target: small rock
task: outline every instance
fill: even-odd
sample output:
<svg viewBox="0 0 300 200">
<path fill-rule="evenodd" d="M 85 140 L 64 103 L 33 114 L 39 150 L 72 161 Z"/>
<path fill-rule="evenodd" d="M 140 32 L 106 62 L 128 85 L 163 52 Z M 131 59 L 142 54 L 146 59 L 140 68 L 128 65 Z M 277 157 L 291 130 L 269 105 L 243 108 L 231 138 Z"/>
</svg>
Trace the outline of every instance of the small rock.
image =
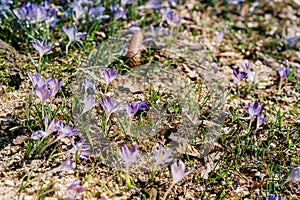
<svg viewBox="0 0 300 200">
<path fill-rule="evenodd" d="M 13 181 L 9 180 L 5 180 L 5 185 L 12 187 L 16 186 L 15 185 Z"/>
</svg>

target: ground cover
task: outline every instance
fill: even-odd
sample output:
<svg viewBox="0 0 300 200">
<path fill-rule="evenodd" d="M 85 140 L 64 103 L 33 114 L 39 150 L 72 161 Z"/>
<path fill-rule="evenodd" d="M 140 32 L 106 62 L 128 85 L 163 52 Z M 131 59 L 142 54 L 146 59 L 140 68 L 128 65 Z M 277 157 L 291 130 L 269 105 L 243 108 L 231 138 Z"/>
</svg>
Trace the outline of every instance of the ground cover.
<svg viewBox="0 0 300 200">
<path fill-rule="evenodd" d="M 228 199 L 299 199 L 299 129 L 300 55 L 299 50 L 300 24 L 299 1 L 212 1 L 208 2 L 188 1 L 79 1 L 23 2 L 1 1 L 0 50 L 0 195 L 1 199 Z"/>
</svg>

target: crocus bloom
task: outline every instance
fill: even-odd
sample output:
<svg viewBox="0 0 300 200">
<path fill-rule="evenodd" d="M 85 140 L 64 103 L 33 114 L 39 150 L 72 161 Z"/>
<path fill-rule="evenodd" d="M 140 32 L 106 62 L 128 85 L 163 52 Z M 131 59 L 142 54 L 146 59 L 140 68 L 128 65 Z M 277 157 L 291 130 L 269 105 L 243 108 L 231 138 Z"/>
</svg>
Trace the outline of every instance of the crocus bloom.
<svg viewBox="0 0 300 200">
<path fill-rule="evenodd" d="M 80 39 L 86 35 L 86 32 L 77 32 L 77 27 L 75 26 L 68 28 L 67 28 L 64 26 L 62 26 L 62 28 L 65 33 L 68 37 L 69 39 L 69 43 L 73 42 L 74 41 L 80 41 Z"/>
<path fill-rule="evenodd" d="M 145 105 L 143 104 L 146 102 L 141 103 L 143 102 L 137 102 L 139 103 L 134 102 L 130 104 L 130 102 L 129 104 L 127 100 L 126 103 L 126 108 L 128 116 L 132 118 L 139 110 L 140 110 L 142 109 L 140 108 L 145 109 L 147 108 L 147 104 Z M 144 106 L 146 106 L 146 108 L 144 108 Z M 143 107 L 141 107 L 142 105 Z"/>
<path fill-rule="evenodd" d="M 247 78 L 247 73 L 245 72 L 240 72 L 238 68 L 233 68 L 234 82 L 235 83 L 237 83 L 245 78 Z"/>
<path fill-rule="evenodd" d="M 72 6 L 74 14 L 73 16 L 75 21 L 78 21 L 80 18 L 85 16 L 88 10 L 88 8 L 86 7 L 82 7 L 82 5 L 80 4 L 81 3 L 75 0 L 72 4 Z"/>
<path fill-rule="evenodd" d="M 292 37 L 286 39 L 288 44 L 288 47 L 291 48 L 295 47 L 297 43 L 299 40 L 300 39 L 296 36 Z"/>
<path fill-rule="evenodd" d="M 283 199 L 282 196 L 277 195 L 273 194 L 269 194 L 266 198 L 266 200 L 282 200 Z"/>
<path fill-rule="evenodd" d="M 61 87 L 63 83 L 63 81 L 59 81 L 55 78 L 50 78 L 46 80 L 46 82 L 49 87 L 52 91 L 52 94 L 50 95 L 54 96 L 58 91 Z"/>
<path fill-rule="evenodd" d="M 78 185 L 78 179 L 77 179 L 75 180 L 74 180 L 72 184 L 67 188 L 66 193 L 66 199 L 70 200 L 73 199 L 71 200 L 78 199 L 82 199 L 82 193 L 84 192 L 84 188 L 83 187 Z"/>
<path fill-rule="evenodd" d="M 62 138 L 67 137 L 71 137 L 77 135 L 78 130 L 73 128 L 73 126 L 71 125 L 67 125 L 65 126 L 60 128 L 59 130 L 60 136 L 58 137 Z"/>
<path fill-rule="evenodd" d="M 138 109 L 142 111 L 148 110 L 147 109 L 148 107 L 148 103 L 145 101 L 141 101 L 138 103 L 140 108 Z"/>
<path fill-rule="evenodd" d="M 118 70 L 117 70 L 113 67 L 109 69 L 109 70 L 105 67 L 103 71 L 101 69 L 100 72 L 106 83 L 106 84 L 110 84 L 118 75 Z"/>
<path fill-rule="evenodd" d="M 98 104 L 100 103 L 100 100 L 95 102 L 94 97 L 93 95 L 88 94 L 86 95 L 85 96 L 84 103 L 84 107 L 82 113 L 84 113 L 90 110 Z"/>
<path fill-rule="evenodd" d="M 260 114 L 257 118 L 257 128 L 261 126 L 266 120 L 267 116 L 262 114 Z"/>
<path fill-rule="evenodd" d="M 172 27 L 174 27 L 178 25 L 181 19 L 181 17 L 177 14 L 176 14 L 174 10 L 172 10 L 167 14 L 166 19 L 168 24 Z"/>
<path fill-rule="evenodd" d="M 35 86 L 35 90 L 36 94 L 40 99 L 42 104 L 45 104 L 46 100 L 52 96 L 54 96 L 62 85 L 63 83 L 63 81 L 58 82 L 58 80 L 54 78 L 50 78 L 46 80 L 45 80 L 44 84 L 40 86 L 41 85 L 36 84 Z"/>
<path fill-rule="evenodd" d="M 5 15 L 3 16 L 7 17 L 6 12 L 10 10 L 10 4 L 13 4 L 13 1 L 11 0 L 1 0 L 0 3 L 0 15 Z M 0 21 L 1 23 L 1 19 Z"/>
<path fill-rule="evenodd" d="M 176 7 L 178 3 L 178 0 L 168 0 L 169 5 L 172 7 Z"/>
<path fill-rule="evenodd" d="M 139 6 L 138 9 L 152 9 L 157 10 L 162 8 L 163 6 L 161 4 L 162 0 L 150 0 L 143 6 Z"/>
<path fill-rule="evenodd" d="M 165 154 L 164 149 L 161 144 L 160 146 L 159 144 L 159 149 L 158 149 L 154 147 L 153 146 L 152 150 L 153 155 L 154 153 L 155 163 L 159 165 L 161 164 L 165 164 L 168 163 L 172 161 L 172 149 L 168 150 Z"/>
<path fill-rule="evenodd" d="M 41 101 L 42 104 L 45 104 L 46 100 L 51 97 L 52 91 L 53 90 L 49 89 L 47 85 L 42 85 L 42 87 L 39 87 L 37 84 L 35 87 L 36 96 L 37 95 Z"/>
<path fill-rule="evenodd" d="M 297 168 L 294 168 L 290 175 L 288 177 L 286 181 L 287 182 L 292 182 L 290 181 L 295 182 L 299 182 L 300 180 L 300 167 L 295 167 Z"/>
<path fill-rule="evenodd" d="M 71 142 L 73 146 L 73 147 L 70 151 L 70 152 L 76 154 L 76 152 L 78 156 L 84 159 L 88 159 L 90 154 L 89 150 L 91 149 L 91 146 L 87 144 L 85 144 L 86 139 L 82 139 L 75 144 L 74 140 L 72 139 L 74 138 L 71 138 Z"/>
<path fill-rule="evenodd" d="M 96 88 L 94 83 L 89 79 L 84 79 L 82 83 L 84 87 L 84 90 L 85 96 L 89 90 L 90 92 L 90 93 L 94 94 L 96 92 Z"/>
<path fill-rule="evenodd" d="M 39 53 L 40 57 L 43 57 L 43 55 L 51 50 L 52 46 L 52 44 L 47 45 L 46 40 L 43 40 L 41 43 L 37 38 L 32 44 L 32 45 Z"/>
<path fill-rule="evenodd" d="M 38 84 L 40 88 L 45 82 L 45 80 L 39 73 L 35 72 L 37 73 L 35 75 L 31 75 L 31 73 L 28 73 L 28 75 L 30 79 L 34 86 L 37 84 Z"/>
<path fill-rule="evenodd" d="M 136 145 L 133 145 L 130 150 L 128 148 L 126 144 L 124 144 L 121 149 L 118 150 L 118 154 L 123 160 L 126 164 L 134 163 L 138 158 L 139 156 L 139 152 L 136 147 Z"/>
<path fill-rule="evenodd" d="M 127 4 L 131 4 L 135 1 L 133 0 L 121 0 L 121 6 L 123 7 L 127 5 Z"/>
<path fill-rule="evenodd" d="M 23 3 L 20 9 L 13 9 L 14 14 L 16 15 L 18 19 L 23 20 L 25 20 L 30 23 L 35 23 L 44 22 L 49 25 L 52 26 L 54 26 L 57 21 L 56 14 L 56 9 L 54 8 L 50 8 L 45 1 L 43 6 L 42 4 L 40 5 L 33 4 L 29 2 L 27 3 Z"/>
<path fill-rule="evenodd" d="M 88 14 L 90 19 L 90 22 L 94 20 L 108 19 L 111 16 L 107 15 L 103 15 L 104 10 L 105 12 L 105 7 L 104 7 L 100 5 L 99 6 L 93 7 L 91 7 Z"/>
<path fill-rule="evenodd" d="M 173 179 L 173 182 L 171 183 L 175 184 L 183 179 L 183 178 L 192 173 L 194 169 L 192 169 L 186 172 L 184 172 L 185 168 L 185 166 L 183 162 L 181 160 L 177 163 L 176 159 L 175 161 L 171 166 L 171 171 Z"/>
<path fill-rule="evenodd" d="M 277 70 L 280 77 L 283 78 L 287 78 L 289 73 L 289 68 L 280 68 Z"/>
<path fill-rule="evenodd" d="M 111 3 L 110 8 L 114 15 L 114 19 L 115 21 L 119 19 L 121 19 L 126 20 L 127 18 L 126 13 L 127 15 L 127 9 L 125 9 L 121 7 L 117 4 L 112 4 Z"/>
<path fill-rule="evenodd" d="M 216 36 L 216 42 L 220 44 L 222 42 L 224 35 L 224 31 L 217 31 L 215 32 Z"/>
<path fill-rule="evenodd" d="M 251 64 L 249 60 L 245 65 L 241 65 L 244 71 L 247 75 L 248 80 L 253 78 L 254 75 L 253 70 L 252 72 L 250 68 Z"/>
<path fill-rule="evenodd" d="M 246 108 L 243 106 L 244 111 L 248 113 L 249 114 L 251 118 L 255 118 L 261 114 L 262 112 L 262 106 L 257 103 L 259 102 L 256 102 L 252 104 L 250 103 L 248 103 L 248 108 Z"/>
<path fill-rule="evenodd" d="M 100 103 L 102 107 L 105 111 L 106 115 L 106 121 L 107 123 L 111 114 L 112 114 L 119 104 L 115 101 L 117 100 L 113 100 L 108 96 L 102 101 L 104 102 L 100 102 Z"/>
<path fill-rule="evenodd" d="M 153 25 L 150 25 L 149 27 L 152 34 L 152 37 L 156 37 L 162 35 L 168 35 L 170 34 L 170 30 L 169 29 L 164 27 L 160 24 L 159 27 L 153 27 Z"/>
<path fill-rule="evenodd" d="M 72 159 L 71 157 L 67 158 L 57 169 L 57 170 L 66 171 L 74 171 L 75 169 L 75 163 Z"/>
<path fill-rule="evenodd" d="M 36 140 L 40 138 L 43 138 L 60 129 L 61 129 L 62 125 L 62 121 L 57 121 L 56 118 L 53 119 L 49 125 L 48 116 L 45 116 L 45 131 L 40 130 L 35 132 L 31 135 L 31 139 Z"/>
<path fill-rule="evenodd" d="M 40 99 L 43 105 L 45 103 L 47 99 L 51 96 L 54 96 L 61 87 L 63 83 L 63 81 L 58 81 L 57 79 L 53 78 L 52 77 L 45 80 L 40 74 L 36 73 L 35 75 L 31 75 L 29 72 L 28 75 L 34 86 L 36 94 Z"/>
</svg>

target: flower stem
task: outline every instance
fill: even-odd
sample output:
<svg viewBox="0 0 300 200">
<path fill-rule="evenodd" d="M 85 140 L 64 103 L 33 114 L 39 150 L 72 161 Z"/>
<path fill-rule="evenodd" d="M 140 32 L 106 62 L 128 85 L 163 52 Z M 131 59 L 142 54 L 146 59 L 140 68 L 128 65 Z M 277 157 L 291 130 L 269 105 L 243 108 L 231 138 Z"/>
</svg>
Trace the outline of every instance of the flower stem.
<svg viewBox="0 0 300 200">
<path fill-rule="evenodd" d="M 129 119 L 129 123 L 127 129 L 126 134 L 129 134 L 131 129 L 132 122 L 132 118 L 130 116 Z"/>
<path fill-rule="evenodd" d="M 69 46 L 71 43 L 69 41 L 66 46 L 66 55 L 68 55 L 68 50 Z"/>
<path fill-rule="evenodd" d="M 279 93 L 280 95 L 282 86 L 283 80 L 280 76 L 280 79 L 278 89 L 278 95 Z"/>
<path fill-rule="evenodd" d="M 167 197 L 173 187 L 176 183 L 172 183 L 171 185 L 166 192 L 163 197 L 162 200 L 166 200 Z"/>
<path fill-rule="evenodd" d="M 251 117 L 248 128 L 248 132 L 250 132 L 252 123 L 253 123 L 254 119 L 254 118 Z"/>
<path fill-rule="evenodd" d="M 49 143 L 45 146 L 43 148 L 39 153 L 40 154 L 42 154 L 48 147 L 57 142 L 60 138 L 58 138 Z"/>
<path fill-rule="evenodd" d="M 127 165 L 125 175 L 125 181 L 128 188 L 131 189 L 131 183 L 129 173 L 129 165 Z"/>
</svg>

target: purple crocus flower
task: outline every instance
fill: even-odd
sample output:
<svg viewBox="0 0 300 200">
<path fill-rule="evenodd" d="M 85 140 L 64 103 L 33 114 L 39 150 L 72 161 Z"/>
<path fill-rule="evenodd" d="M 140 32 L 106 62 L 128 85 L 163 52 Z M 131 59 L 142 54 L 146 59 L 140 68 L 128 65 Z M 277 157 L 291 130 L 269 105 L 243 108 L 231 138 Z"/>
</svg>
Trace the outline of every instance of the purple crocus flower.
<svg viewBox="0 0 300 200">
<path fill-rule="evenodd" d="M 50 95 L 54 96 L 55 96 L 55 95 L 61 87 L 63 83 L 63 81 L 59 81 L 55 78 L 50 78 L 46 80 L 45 83 L 45 85 L 46 83 L 51 90 L 52 90 L 52 94 Z"/>
<path fill-rule="evenodd" d="M 44 138 L 54 132 L 57 131 L 62 128 L 62 121 L 57 121 L 56 118 L 53 119 L 49 125 L 48 117 L 46 114 L 45 119 L 45 131 L 40 130 L 35 132 L 31 135 L 31 139 L 36 140 L 42 138 Z"/>
<path fill-rule="evenodd" d="M 158 165 L 163 164 L 161 165 L 171 162 L 173 160 L 171 156 L 172 156 L 172 149 L 171 149 L 166 152 L 164 152 L 164 147 L 163 149 L 162 145 L 159 145 L 159 149 L 158 149 L 155 147 L 152 148 L 152 152 L 154 155 L 155 163 Z"/>
<path fill-rule="evenodd" d="M 138 159 L 139 155 L 139 151 L 137 149 L 136 145 L 133 145 L 130 150 L 128 148 L 126 144 L 123 144 L 122 148 L 118 150 L 118 154 L 123 160 L 126 164 L 130 164 L 135 162 Z"/>
<path fill-rule="evenodd" d="M 72 159 L 71 157 L 68 158 L 56 169 L 62 171 L 68 171 L 66 172 L 70 171 L 74 171 L 76 169 L 74 165 L 75 165 L 75 163 Z"/>
<path fill-rule="evenodd" d="M 215 32 L 216 38 L 216 42 L 219 44 L 222 42 L 224 35 L 225 32 L 223 31 L 217 31 Z"/>
<path fill-rule="evenodd" d="M 70 137 L 77 135 L 78 131 L 77 129 L 73 128 L 73 126 L 71 125 L 67 125 L 65 126 L 60 128 L 59 131 L 60 135 L 59 138 Z"/>
<path fill-rule="evenodd" d="M 109 69 L 109 70 L 105 67 L 103 71 L 101 69 L 100 72 L 106 83 L 106 84 L 110 84 L 118 75 L 118 70 L 117 70 L 113 67 Z"/>
<path fill-rule="evenodd" d="M 178 25 L 181 19 L 181 17 L 177 14 L 176 14 L 174 10 L 172 10 L 169 12 L 168 13 L 166 17 L 167 23 L 172 27 L 174 27 Z"/>
<path fill-rule="evenodd" d="M 282 200 L 283 199 L 282 196 L 273 194 L 269 194 L 266 198 L 266 200 Z"/>
<path fill-rule="evenodd" d="M 32 44 L 33 47 L 39 52 L 40 58 L 43 57 L 44 54 L 48 52 L 52 49 L 52 44 L 47 45 L 46 40 L 43 40 L 41 43 L 37 38 Z"/>
<path fill-rule="evenodd" d="M 46 80 L 45 81 L 43 85 L 40 85 L 36 84 L 35 86 L 35 90 L 36 94 L 40 99 L 42 104 L 45 104 L 46 100 L 52 96 L 54 96 L 62 85 L 63 81 L 58 82 L 58 80 L 54 78 L 50 78 Z"/>
<path fill-rule="evenodd" d="M 105 7 L 104 7 L 100 5 L 99 6 L 93 7 L 91 7 L 88 14 L 90 19 L 90 23 L 91 22 L 94 20 L 98 20 L 98 21 L 103 19 L 107 19 L 111 17 L 108 15 L 103 15 L 104 11 L 105 11 Z"/>
<path fill-rule="evenodd" d="M 257 116 L 257 128 L 258 128 L 264 123 L 265 123 L 267 116 L 262 114 L 258 115 L 260 116 Z"/>
<path fill-rule="evenodd" d="M 73 148 L 68 152 L 75 154 L 77 153 L 78 156 L 84 159 L 88 159 L 90 154 L 89 149 L 90 151 L 91 147 L 89 144 L 85 144 L 86 139 L 82 139 L 75 144 L 74 140 L 75 139 L 71 138 L 71 142 L 73 146 Z"/>
<path fill-rule="evenodd" d="M 34 86 L 36 94 L 40 99 L 43 105 L 45 103 L 47 99 L 51 96 L 54 96 L 61 87 L 63 83 L 63 81 L 58 81 L 57 79 L 53 78 L 52 77 L 45 80 L 39 73 L 34 74 L 36 75 L 31 75 L 31 73 L 28 73 L 28 75 L 30 79 Z"/>
<path fill-rule="evenodd" d="M 280 68 L 277 70 L 280 77 L 281 78 L 287 78 L 289 73 L 289 68 Z"/>
<path fill-rule="evenodd" d="M 237 83 L 245 78 L 247 78 L 247 73 L 245 72 L 240 72 L 238 68 L 233 68 L 234 82 L 235 83 Z"/>
<path fill-rule="evenodd" d="M 295 47 L 298 41 L 299 41 L 299 37 L 295 36 L 293 37 L 291 37 L 286 39 L 288 44 L 288 47 L 291 48 Z"/>
<path fill-rule="evenodd" d="M 169 29 L 162 26 L 162 24 L 160 24 L 159 27 L 153 27 L 151 24 L 149 27 L 152 34 L 152 37 L 154 37 L 150 40 L 154 40 L 152 39 L 155 38 L 162 35 L 162 36 L 167 35 L 171 34 L 170 33 L 170 30 Z"/>
<path fill-rule="evenodd" d="M 73 16 L 75 21 L 76 21 L 77 23 L 80 18 L 85 16 L 88 11 L 88 8 L 86 7 L 82 7 L 81 3 L 80 2 L 75 0 L 72 4 L 72 8 L 74 13 Z"/>
<path fill-rule="evenodd" d="M 294 168 L 290 175 L 288 177 L 286 181 L 287 182 L 292 182 L 290 181 L 295 182 L 299 182 L 300 180 L 300 166 L 295 168 Z"/>
<path fill-rule="evenodd" d="M 5 15 L 3 16 L 7 17 L 6 12 L 10 10 L 10 4 L 13 4 L 13 1 L 11 0 L 0 0 L 0 15 Z M 0 21 L 1 23 L 1 19 Z"/>
<path fill-rule="evenodd" d="M 149 9 L 158 10 L 162 8 L 163 6 L 161 4 L 162 0 L 150 0 L 143 6 L 139 6 L 138 9 Z"/>
<path fill-rule="evenodd" d="M 177 164 L 177 160 L 175 160 L 175 161 L 171 166 L 171 172 L 173 179 L 172 185 L 173 184 L 175 184 L 180 181 L 185 177 L 193 172 L 194 169 L 192 169 L 186 172 L 184 172 L 185 170 L 185 166 L 183 162 L 180 160 Z"/>
<path fill-rule="evenodd" d="M 259 102 L 256 102 L 252 104 L 250 103 L 248 103 L 248 108 L 246 108 L 243 106 L 244 111 L 248 113 L 249 114 L 251 118 L 255 118 L 261 114 L 262 112 L 262 106 L 257 103 Z"/>
<path fill-rule="evenodd" d="M 135 114 L 139 111 L 140 107 L 138 103 L 134 102 L 130 104 L 130 102 L 129 104 L 127 100 L 126 103 L 126 108 L 128 116 L 132 118 Z"/>
<path fill-rule="evenodd" d="M 119 6 L 119 4 L 112 4 L 111 3 L 110 8 L 114 15 L 114 19 L 116 22 L 119 18 L 120 19 L 126 20 L 127 18 L 126 13 L 127 15 L 127 9 L 125 9 Z"/>
<path fill-rule="evenodd" d="M 121 6 L 123 7 L 127 5 L 128 4 L 133 4 L 135 0 L 121 0 Z"/>
<path fill-rule="evenodd" d="M 68 37 L 69 39 L 69 43 L 73 42 L 74 41 L 80 41 L 80 39 L 86 35 L 86 32 L 77 32 L 77 26 L 72 26 L 74 27 L 67 28 L 64 26 L 62 26 L 62 28 L 65 33 Z"/>
<path fill-rule="evenodd" d="M 99 100 L 95 102 L 94 96 L 90 94 L 86 94 L 88 95 L 85 95 L 84 103 L 84 107 L 82 113 L 84 113 L 90 110 L 94 107 L 100 103 L 100 100 Z"/>
<path fill-rule="evenodd" d="M 247 75 L 248 80 L 253 78 L 254 74 L 252 70 L 251 72 L 250 65 L 251 67 L 251 63 L 249 60 L 245 65 L 241 65 L 241 67 L 242 67 L 244 71 Z"/>
<path fill-rule="evenodd" d="M 177 6 L 178 2 L 178 0 L 168 0 L 168 4 L 172 7 L 175 8 Z"/>
<path fill-rule="evenodd" d="M 51 97 L 52 93 L 52 90 L 47 87 L 49 86 L 45 85 L 42 85 L 40 88 L 37 84 L 35 87 L 36 96 L 37 95 L 41 101 L 42 104 L 45 104 L 46 100 Z"/>
<path fill-rule="evenodd" d="M 144 111 L 146 110 L 148 106 L 147 102 L 143 101 L 139 102 L 128 103 L 128 101 L 126 101 L 126 107 L 127 113 L 130 118 L 134 117 L 135 114 L 139 111 Z"/>
<path fill-rule="evenodd" d="M 78 42 L 82 43 L 80 39 L 81 38 L 85 36 L 86 34 L 86 32 L 77 32 L 77 27 L 75 26 L 68 28 L 67 28 L 64 26 L 62 26 L 62 28 L 66 35 L 68 36 L 69 40 L 69 41 L 66 46 L 66 54 L 68 54 L 68 49 L 70 44 L 74 41 L 80 41 Z"/>
<path fill-rule="evenodd" d="M 45 79 L 38 73 L 37 74 L 37 71 L 35 75 L 33 75 L 30 73 L 28 73 L 28 75 L 30 79 L 34 86 L 37 85 L 41 86 L 40 87 L 45 83 Z"/>
<path fill-rule="evenodd" d="M 84 79 L 82 82 L 82 84 L 84 88 L 84 92 L 85 96 L 88 92 L 88 91 L 93 94 L 95 94 L 96 90 L 96 87 L 94 83 L 89 79 Z"/>
<path fill-rule="evenodd" d="M 100 102 L 100 103 L 102 107 L 105 111 L 106 115 L 106 123 L 107 123 L 109 119 L 111 114 L 112 114 L 119 104 L 115 101 L 117 100 L 113 100 L 108 96 L 102 101 L 104 102 Z"/>
<path fill-rule="evenodd" d="M 78 179 L 74 180 L 72 184 L 67 188 L 66 193 L 66 198 L 67 200 L 82 199 L 82 193 L 84 192 L 84 188 L 83 187 L 78 185 Z"/>
<path fill-rule="evenodd" d="M 141 101 L 138 103 L 140 108 L 138 109 L 141 111 L 146 111 L 148 107 L 148 103 L 145 101 Z"/>
<path fill-rule="evenodd" d="M 18 19 L 27 21 L 27 22 L 31 23 L 35 23 L 44 22 L 49 25 L 52 26 L 54 26 L 57 21 L 56 12 L 55 8 L 50 8 L 47 3 L 43 3 L 40 5 L 33 4 L 29 2 L 27 3 L 23 3 L 20 9 L 13 9 L 14 14 L 16 15 Z"/>
</svg>

